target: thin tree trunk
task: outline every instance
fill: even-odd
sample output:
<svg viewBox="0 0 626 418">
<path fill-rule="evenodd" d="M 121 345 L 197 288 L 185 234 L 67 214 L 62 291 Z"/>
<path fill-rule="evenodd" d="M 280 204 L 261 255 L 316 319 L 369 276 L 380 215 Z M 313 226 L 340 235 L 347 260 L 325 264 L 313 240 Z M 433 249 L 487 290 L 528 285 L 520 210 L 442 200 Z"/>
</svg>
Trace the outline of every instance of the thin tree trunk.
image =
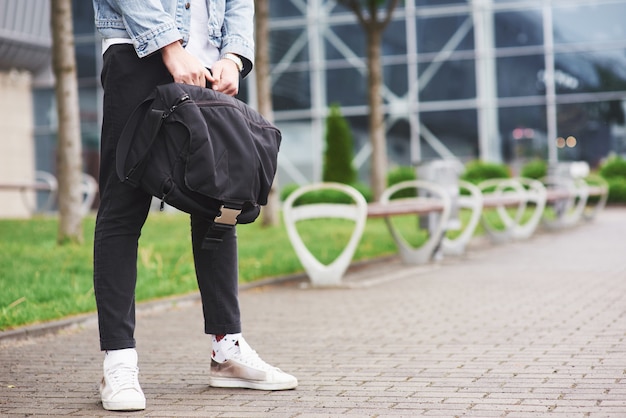
<svg viewBox="0 0 626 418">
<path fill-rule="evenodd" d="M 255 0 L 255 31 L 256 37 L 255 41 L 256 45 L 255 68 L 258 109 L 261 114 L 270 122 L 274 123 L 272 98 L 271 91 L 271 84 L 269 54 L 269 0 Z M 278 188 L 278 179 L 275 178 L 268 197 L 268 204 L 263 208 L 262 215 L 262 226 L 276 226 L 279 222 L 279 214 L 280 204 Z"/>
<path fill-rule="evenodd" d="M 71 0 L 51 0 L 51 23 L 53 42 L 52 48 L 53 54 L 53 68 L 56 81 L 56 92 L 58 123 L 57 163 L 59 215 L 59 224 L 57 240 L 60 244 L 69 242 L 82 243 L 83 238 L 81 205 L 82 201 L 81 180 L 82 173 L 81 140 L 78 93 L 72 19 L 72 5 Z"/>
<path fill-rule="evenodd" d="M 385 129 L 383 107 L 383 100 L 381 92 L 381 87 L 383 83 L 381 61 L 381 42 L 382 32 L 377 28 L 370 27 L 367 31 L 368 84 L 368 100 L 370 112 L 369 124 L 370 136 L 370 141 L 372 148 L 371 170 L 370 172 L 372 189 L 375 201 L 379 201 L 382 194 L 386 187 L 387 159 Z"/>
</svg>

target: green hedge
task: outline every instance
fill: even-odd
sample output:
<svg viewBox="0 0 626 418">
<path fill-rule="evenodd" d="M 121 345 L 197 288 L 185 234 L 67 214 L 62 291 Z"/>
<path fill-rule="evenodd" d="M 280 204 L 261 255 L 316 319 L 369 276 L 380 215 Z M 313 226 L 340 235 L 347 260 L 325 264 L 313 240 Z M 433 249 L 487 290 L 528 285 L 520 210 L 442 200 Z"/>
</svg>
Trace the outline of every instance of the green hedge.
<svg viewBox="0 0 626 418">
<path fill-rule="evenodd" d="M 626 160 L 619 156 L 611 156 L 601 166 L 599 171 L 601 176 L 608 182 L 609 190 L 608 203 L 626 203 Z"/>
<path fill-rule="evenodd" d="M 476 160 L 468 163 L 463 174 L 461 175 L 461 179 L 474 184 L 478 184 L 485 180 L 497 178 L 507 178 L 511 177 L 511 173 L 510 169 L 506 164 L 487 162 Z"/>
</svg>

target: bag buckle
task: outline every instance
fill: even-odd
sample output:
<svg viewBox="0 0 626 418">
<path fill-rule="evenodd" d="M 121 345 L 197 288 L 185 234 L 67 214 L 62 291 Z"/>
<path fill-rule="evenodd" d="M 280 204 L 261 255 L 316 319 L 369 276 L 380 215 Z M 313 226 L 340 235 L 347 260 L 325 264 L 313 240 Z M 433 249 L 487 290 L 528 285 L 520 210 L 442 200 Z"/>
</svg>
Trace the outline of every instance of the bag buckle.
<svg viewBox="0 0 626 418">
<path fill-rule="evenodd" d="M 229 208 L 223 205 L 220 208 L 220 213 L 215 217 L 214 222 L 217 223 L 231 225 L 236 225 L 238 216 L 242 211 L 242 209 Z"/>
</svg>

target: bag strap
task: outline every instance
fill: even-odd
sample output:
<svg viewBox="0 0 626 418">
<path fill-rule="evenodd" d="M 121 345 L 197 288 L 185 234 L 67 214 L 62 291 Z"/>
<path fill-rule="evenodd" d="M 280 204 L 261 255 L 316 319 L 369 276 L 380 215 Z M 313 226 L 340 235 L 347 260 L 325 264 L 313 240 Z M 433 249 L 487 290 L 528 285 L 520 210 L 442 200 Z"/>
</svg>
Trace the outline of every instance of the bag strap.
<svg viewBox="0 0 626 418">
<path fill-rule="evenodd" d="M 231 203 L 224 203 L 220 208 L 220 212 L 214 219 L 214 221 L 206 234 L 202 244 L 202 249 L 209 250 L 215 250 L 223 240 L 223 236 L 229 231 L 233 229 L 237 223 L 237 217 L 242 211 L 242 205 Z"/>
<path fill-rule="evenodd" d="M 165 106 L 170 107 L 166 110 L 156 109 L 152 108 L 157 96 L 157 92 L 162 93 L 164 86 L 159 86 L 155 91 L 138 106 L 134 109 L 125 126 L 119 140 L 116 155 L 116 169 L 118 176 L 122 182 L 125 182 L 134 187 L 138 187 L 141 178 L 145 170 L 145 161 L 156 139 L 158 133 L 165 119 L 169 117 L 176 109 L 184 103 L 190 100 L 190 95 L 183 90 L 176 90 L 178 96 Z M 137 159 L 137 163 L 132 167 L 128 173 L 125 173 L 126 161 L 131 148 L 138 135 L 137 134 L 138 127 L 141 126 L 146 123 L 149 128 L 146 134 L 148 138 L 147 145 L 144 149 L 142 155 Z"/>
<path fill-rule="evenodd" d="M 158 132 L 163 122 L 165 111 L 151 108 L 155 98 L 154 94 L 152 94 L 134 109 L 123 130 L 119 140 L 116 152 L 116 171 L 119 178 L 122 182 L 126 182 L 133 187 L 139 186 L 138 178 L 139 180 L 144 171 L 145 160 L 156 138 Z M 135 165 L 126 174 L 126 160 L 128 159 L 129 153 L 137 137 L 138 129 L 146 123 L 151 128 L 148 132 L 149 143 Z"/>
</svg>

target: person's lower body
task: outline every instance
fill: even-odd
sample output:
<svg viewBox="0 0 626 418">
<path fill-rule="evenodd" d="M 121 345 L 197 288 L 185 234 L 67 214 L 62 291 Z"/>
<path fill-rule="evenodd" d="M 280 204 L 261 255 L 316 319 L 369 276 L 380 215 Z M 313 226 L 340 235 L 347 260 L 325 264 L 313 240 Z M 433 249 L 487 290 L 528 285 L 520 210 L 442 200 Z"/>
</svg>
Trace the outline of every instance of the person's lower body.
<svg viewBox="0 0 626 418">
<path fill-rule="evenodd" d="M 151 196 L 120 181 L 115 171 L 115 157 L 118 138 L 131 111 L 151 93 L 155 86 L 171 80 L 159 54 L 139 59 L 131 45 L 114 45 L 105 53 L 102 76 L 104 91 L 104 112 L 101 147 L 100 180 L 100 205 L 96 222 L 94 245 L 94 288 L 98 313 L 101 350 L 105 351 L 101 394 L 104 408 L 115 410 L 145 409 L 145 398 L 138 381 L 137 354 L 135 350 L 135 294 L 138 239 L 150 208 Z M 230 387 L 245 387 L 268 390 L 289 389 L 297 387 L 297 380 L 262 361 L 242 338 L 238 296 L 237 245 L 235 229 L 226 234 L 218 249 L 212 250 L 201 249 L 202 240 L 211 220 L 196 216 L 191 216 L 192 244 L 197 278 L 201 295 L 206 333 L 212 336 L 211 367 L 208 380 L 211 386 Z"/>
</svg>

